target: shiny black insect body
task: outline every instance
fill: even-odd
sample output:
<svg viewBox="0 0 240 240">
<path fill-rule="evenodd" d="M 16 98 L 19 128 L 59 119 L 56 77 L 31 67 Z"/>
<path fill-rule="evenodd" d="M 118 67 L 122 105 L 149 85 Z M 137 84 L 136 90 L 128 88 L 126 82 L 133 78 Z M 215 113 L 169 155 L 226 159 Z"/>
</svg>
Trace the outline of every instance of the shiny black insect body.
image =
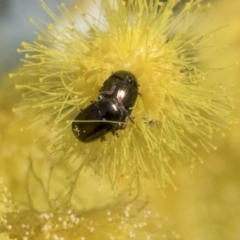
<svg viewBox="0 0 240 240">
<path fill-rule="evenodd" d="M 110 76 L 104 83 L 102 87 L 99 91 L 98 97 L 99 99 L 106 98 L 114 99 L 118 100 L 118 102 L 122 104 L 125 109 L 131 112 L 131 108 L 134 106 L 138 93 L 138 86 L 137 81 L 134 75 L 129 72 L 125 71 L 118 71 Z"/>
<path fill-rule="evenodd" d="M 100 138 L 103 139 L 105 135 L 109 132 L 113 132 L 113 135 L 117 135 L 117 130 L 124 129 L 127 125 L 128 118 L 131 120 L 130 114 L 135 103 L 137 98 L 138 92 L 138 86 L 137 81 L 134 75 L 127 71 L 119 71 L 114 73 L 106 80 L 101 88 L 100 88 L 97 101 L 92 102 L 89 106 L 82 110 L 72 123 L 72 129 L 74 134 L 80 141 L 85 142 L 90 142 Z"/>
</svg>

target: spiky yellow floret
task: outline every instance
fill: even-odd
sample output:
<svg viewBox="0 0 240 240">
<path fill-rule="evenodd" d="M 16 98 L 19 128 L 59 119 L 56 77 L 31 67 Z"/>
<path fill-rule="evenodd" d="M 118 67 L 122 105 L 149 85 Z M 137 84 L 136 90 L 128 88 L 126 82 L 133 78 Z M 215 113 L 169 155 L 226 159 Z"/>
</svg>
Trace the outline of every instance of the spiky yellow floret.
<svg viewBox="0 0 240 240">
<path fill-rule="evenodd" d="M 70 206 L 66 207 L 59 198 L 51 201 L 51 207 L 49 208 L 50 199 L 46 199 L 41 203 L 46 205 L 48 210 L 40 211 L 30 207 L 24 209 L 14 205 L 10 195 L 6 187 L 0 181 L 0 191 L 1 195 L 0 204 L 0 234 L 4 233 L 7 239 L 41 240 L 45 239 L 56 240 L 93 240 L 97 239 L 112 240 L 134 239 L 145 240 L 150 240 L 162 238 L 165 239 L 179 239 L 180 235 L 174 230 L 173 224 L 167 216 L 162 216 L 148 208 L 147 202 L 137 200 L 132 203 L 121 202 L 117 204 L 112 204 L 96 209 L 86 211 L 75 209 Z"/>
<path fill-rule="evenodd" d="M 40 29 L 37 40 L 33 43 L 22 43 L 22 47 L 18 52 L 25 52 L 24 67 L 19 70 L 19 74 L 31 76 L 31 80 L 22 85 L 17 85 L 16 88 L 21 90 L 30 107 L 36 110 L 34 123 L 40 121 L 47 121 L 52 134 L 52 140 L 49 146 L 50 150 L 59 156 L 61 160 L 80 159 L 81 163 L 77 175 L 82 168 L 90 166 L 94 168 L 96 172 L 109 176 L 114 186 L 121 178 L 127 179 L 131 187 L 141 184 L 141 180 L 145 177 L 155 179 L 159 187 L 164 186 L 166 181 L 171 182 L 168 173 L 170 169 L 174 173 L 169 164 L 170 159 L 181 159 L 192 161 L 199 158 L 195 153 L 194 148 L 201 144 L 205 149 L 209 146 L 214 147 L 206 139 L 211 138 L 214 131 L 219 131 L 219 124 L 210 118 L 215 115 L 230 123 L 234 121 L 228 114 L 232 103 L 226 96 L 224 88 L 205 80 L 207 76 L 202 67 L 203 53 L 206 49 L 204 42 L 207 38 L 205 29 L 198 26 L 200 17 L 210 5 L 202 6 L 200 0 L 190 1 L 181 9 L 178 14 L 173 12 L 179 1 L 171 0 L 166 2 L 151 0 L 121 1 L 103 0 L 99 8 L 99 14 L 81 13 L 81 6 L 76 6 L 76 16 L 83 15 L 84 22 L 89 27 L 85 32 L 77 19 L 63 4 L 60 8 L 64 18 L 60 19 L 41 1 L 43 7 L 55 22 L 50 24 L 47 30 Z M 140 95 L 132 112 L 134 119 L 134 124 L 130 122 L 124 131 L 119 131 L 119 139 L 109 133 L 105 142 L 98 141 L 88 144 L 78 142 L 72 134 L 71 123 L 80 110 L 89 105 L 91 100 L 96 100 L 99 89 L 112 72 L 126 70 L 132 72 L 138 80 Z M 32 18 L 31 22 L 35 24 Z"/>
</svg>

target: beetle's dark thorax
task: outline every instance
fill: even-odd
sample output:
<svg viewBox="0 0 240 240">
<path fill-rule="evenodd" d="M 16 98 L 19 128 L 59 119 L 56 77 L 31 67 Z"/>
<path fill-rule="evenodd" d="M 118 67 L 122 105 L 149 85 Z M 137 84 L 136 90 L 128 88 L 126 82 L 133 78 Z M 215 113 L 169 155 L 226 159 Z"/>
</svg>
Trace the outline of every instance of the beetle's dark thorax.
<svg viewBox="0 0 240 240">
<path fill-rule="evenodd" d="M 115 99 L 124 106 L 126 110 L 128 110 L 134 106 L 137 96 L 138 92 L 138 88 L 137 83 L 135 78 L 132 74 L 130 75 L 117 74 L 118 72 L 108 78 L 104 83 L 102 87 L 101 89 L 100 87 L 98 98 L 100 99 L 104 98 L 108 98 Z M 124 72 L 126 71 L 122 71 L 120 72 Z"/>
</svg>

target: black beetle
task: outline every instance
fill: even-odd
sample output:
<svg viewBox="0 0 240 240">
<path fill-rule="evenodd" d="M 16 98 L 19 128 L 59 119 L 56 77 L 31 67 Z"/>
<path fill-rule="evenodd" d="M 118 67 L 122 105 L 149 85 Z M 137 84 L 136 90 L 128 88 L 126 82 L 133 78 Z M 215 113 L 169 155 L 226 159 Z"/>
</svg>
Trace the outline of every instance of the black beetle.
<svg viewBox="0 0 240 240">
<path fill-rule="evenodd" d="M 130 114 L 137 98 L 138 92 L 138 86 L 137 81 L 134 75 L 127 71 L 117 71 L 110 76 L 104 83 L 102 87 L 100 88 L 98 96 L 98 100 L 93 102 L 79 113 L 79 114 L 72 123 L 72 131 L 79 141 L 86 142 L 90 142 L 100 138 L 104 139 L 105 134 L 109 132 L 113 132 L 113 135 L 117 135 L 117 130 L 126 128 L 127 123 L 128 119 L 132 120 L 131 119 Z"/>
</svg>

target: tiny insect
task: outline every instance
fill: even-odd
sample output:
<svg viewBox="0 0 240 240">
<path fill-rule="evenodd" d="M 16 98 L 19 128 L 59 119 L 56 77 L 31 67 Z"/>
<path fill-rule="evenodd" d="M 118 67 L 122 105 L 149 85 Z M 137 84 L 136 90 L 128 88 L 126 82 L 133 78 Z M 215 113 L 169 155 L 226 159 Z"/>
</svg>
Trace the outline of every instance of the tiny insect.
<svg viewBox="0 0 240 240">
<path fill-rule="evenodd" d="M 98 99 L 92 102 L 91 104 L 81 111 L 72 123 L 72 131 L 79 141 L 87 143 L 99 139 L 103 140 L 105 136 L 108 132 L 112 132 L 112 134 L 118 136 L 117 130 L 122 130 L 126 128 L 128 120 L 132 120 L 130 115 L 133 107 L 136 101 L 138 93 L 138 84 L 136 79 L 134 75 L 127 71 L 122 70 L 114 73 L 106 80 L 103 85 L 100 89 L 98 95 Z"/>
</svg>

